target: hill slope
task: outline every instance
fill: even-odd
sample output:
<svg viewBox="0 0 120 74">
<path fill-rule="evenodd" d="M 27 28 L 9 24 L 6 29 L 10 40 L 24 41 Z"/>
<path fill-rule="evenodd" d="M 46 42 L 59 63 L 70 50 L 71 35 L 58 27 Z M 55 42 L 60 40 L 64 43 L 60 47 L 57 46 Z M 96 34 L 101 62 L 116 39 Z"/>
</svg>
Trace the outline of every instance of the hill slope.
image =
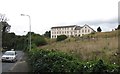
<svg viewBox="0 0 120 74">
<path fill-rule="evenodd" d="M 118 31 L 113 31 L 111 32 L 104 32 L 92 34 L 86 35 L 81 38 L 79 37 L 69 38 L 64 41 L 60 42 L 53 42 L 48 44 L 48 45 L 40 47 L 40 48 L 45 49 L 53 50 L 57 50 L 70 53 L 77 56 L 78 57 L 85 61 L 90 60 L 103 59 L 108 62 L 112 63 L 116 62 L 117 64 L 118 60 L 118 56 L 116 56 L 116 55 L 118 51 Z"/>
</svg>

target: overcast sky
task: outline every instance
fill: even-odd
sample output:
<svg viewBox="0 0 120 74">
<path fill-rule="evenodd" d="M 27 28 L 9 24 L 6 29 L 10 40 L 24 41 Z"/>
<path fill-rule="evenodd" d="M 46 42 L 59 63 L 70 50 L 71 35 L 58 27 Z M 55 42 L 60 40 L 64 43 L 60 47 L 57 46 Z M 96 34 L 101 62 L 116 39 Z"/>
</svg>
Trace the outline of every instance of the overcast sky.
<svg viewBox="0 0 120 74">
<path fill-rule="evenodd" d="M 85 24 L 87 24 L 95 30 L 100 26 L 101 27 L 103 31 L 111 31 L 112 29 L 117 27 L 118 23 L 118 4 L 119 0 L 1 0 L 0 3 L 0 13 L 5 14 L 6 16 L 9 20 L 8 22 L 11 26 L 11 32 L 15 32 L 18 35 L 26 34 L 29 30 L 29 18 L 26 16 L 20 16 L 20 14 L 25 14 L 30 15 L 31 19 L 31 23 L 32 29 L 35 33 L 44 34 L 45 31 L 49 31 L 51 27 L 58 26 L 75 25 L 82 26 Z"/>
</svg>

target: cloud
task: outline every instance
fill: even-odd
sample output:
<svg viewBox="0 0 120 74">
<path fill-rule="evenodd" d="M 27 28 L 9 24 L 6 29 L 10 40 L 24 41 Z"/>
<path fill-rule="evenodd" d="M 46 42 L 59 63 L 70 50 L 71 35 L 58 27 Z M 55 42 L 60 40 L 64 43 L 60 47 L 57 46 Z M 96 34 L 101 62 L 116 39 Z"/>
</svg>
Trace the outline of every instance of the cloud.
<svg viewBox="0 0 120 74">
<path fill-rule="evenodd" d="M 117 28 L 118 24 L 118 19 L 116 18 L 112 18 L 114 19 L 104 20 L 96 20 L 92 21 L 94 20 L 90 21 L 84 21 L 77 24 L 81 24 L 79 25 L 83 24 L 82 25 L 86 24 L 90 25 L 95 31 L 99 26 L 102 28 L 102 31 L 111 31 L 113 29 Z"/>
<path fill-rule="evenodd" d="M 107 24 L 111 24 L 110 25 L 114 24 L 114 26 L 117 22 L 118 24 L 118 19 L 116 18 L 112 18 L 114 19 L 105 20 L 101 20 L 89 21 L 84 21 L 79 23 L 82 24 L 88 24 L 92 25 L 97 26 L 101 24 L 105 24 L 103 25 Z"/>
</svg>

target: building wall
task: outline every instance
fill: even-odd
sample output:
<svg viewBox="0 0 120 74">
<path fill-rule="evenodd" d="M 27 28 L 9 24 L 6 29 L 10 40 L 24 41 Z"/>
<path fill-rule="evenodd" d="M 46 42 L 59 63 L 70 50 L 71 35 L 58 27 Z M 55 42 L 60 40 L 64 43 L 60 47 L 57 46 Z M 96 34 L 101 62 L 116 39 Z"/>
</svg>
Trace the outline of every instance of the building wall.
<svg viewBox="0 0 120 74">
<path fill-rule="evenodd" d="M 77 30 L 75 30 L 75 27 L 77 26 L 71 27 L 66 27 L 56 28 L 52 28 L 51 31 L 51 38 L 57 38 L 57 36 L 61 35 L 65 35 L 69 37 L 74 36 L 82 36 L 86 34 L 88 34 L 94 31 L 94 30 L 87 25 L 84 25 L 81 29 Z"/>
<path fill-rule="evenodd" d="M 77 34 L 75 35 L 80 36 L 78 35 L 82 36 L 86 34 L 90 34 L 90 33 L 95 31 L 88 26 L 86 25 L 84 26 L 82 26 L 84 27 L 79 30 L 77 30 Z"/>
</svg>

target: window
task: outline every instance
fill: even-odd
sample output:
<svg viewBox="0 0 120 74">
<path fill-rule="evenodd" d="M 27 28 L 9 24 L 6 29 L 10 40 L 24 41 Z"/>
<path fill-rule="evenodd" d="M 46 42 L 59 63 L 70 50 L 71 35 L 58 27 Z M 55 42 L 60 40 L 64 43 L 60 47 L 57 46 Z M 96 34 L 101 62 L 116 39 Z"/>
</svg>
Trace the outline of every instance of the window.
<svg viewBox="0 0 120 74">
<path fill-rule="evenodd" d="M 69 33 L 69 31 L 66 32 Z"/>
<path fill-rule="evenodd" d="M 87 32 L 85 29 L 85 34 Z"/>
<path fill-rule="evenodd" d="M 80 34 L 80 29 L 79 32 Z"/>
<path fill-rule="evenodd" d="M 84 32 L 84 30 L 81 31 Z"/>
<path fill-rule="evenodd" d="M 77 33 L 77 31 L 74 32 Z"/>
<path fill-rule="evenodd" d="M 66 35 L 66 30 L 65 33 Z"/>
<path fill-rule="evenodd" d="M 72 36 L 72 31 L 71 34 Z"/>
<path fill-rule="evenodd" d="M 89 32 L 90 32 L 89 28 L 88 31 Z"/>
<path fill-rule="evenodd" d="M 73 28 L 70 29 L 73 30 Z"/>
<path fill-rule="evenodd" d="M 51 33 L 54 34 L 54 32 Z"/>
</svg>

